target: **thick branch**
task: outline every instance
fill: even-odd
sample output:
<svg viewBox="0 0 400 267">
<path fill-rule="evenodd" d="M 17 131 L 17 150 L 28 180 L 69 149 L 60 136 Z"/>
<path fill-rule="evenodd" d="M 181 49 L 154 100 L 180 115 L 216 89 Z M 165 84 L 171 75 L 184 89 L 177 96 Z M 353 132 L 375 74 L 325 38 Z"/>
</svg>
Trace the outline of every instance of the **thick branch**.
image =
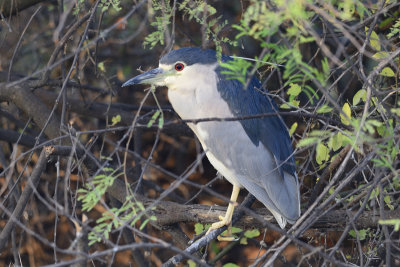
<svg viewBox="0 0 400 267">
<path fill-rule="evenodd" d="M 45 134 L 50 140 L 59 136 L 60 122 L 55 114 L 52 115 L 46 127 L 46 123 L 51 113 L 51 111 L 43 104 L 41 100 L 30 91 L 28 85 L 24 83 L 19 84 L 14 86 L 8 87 L 6 83 L 0 83 L 0 101 L 8 101 L 13 103 L 20 109 L 28 116 L 32 117 L 33 121 L 37 124 L 40 129 L 44 129 Z"/>
<path fill-rule="evenodd" d="M 222 207 L 216 206 L 212 207 L 205 205 L 193 204 L 195 205 L 185 205 L 167 201 L 156 201 L 155 210 L 152 211 L 157 218 L 156 224 L 161 228 L 176 223 L 196 223 L 209 224 L 218 221 L 220 216 L 225 216 L 226 207 Z M 326 214 L 313 224 L 312 228 L 323 230 L 330 230 L 334 229 L 339 230 L 345 227 L 349 217 L 353 216 L 357 212 L 342 210 L 337 210 Z M 365 211 L 358 219 L 355 223 L 358 229 L 372 228 L 377 226 L 380 215 L 372 211 Z M 121 202 L 125 201 L 126 193 L 125 184 L 120 180 L 116 180 L 112 186 L 108 189 L 108 193 Z M 256 218 L 249 216 L 244 216 L 234 225 L 244 229 L 255 228 L 262 228 L 266 225 Z M 266 208 L 262 208 L 254 211 L 261 216 L 267 221 L 271 223 L 277 224 L 271 213 Z M 154 205 L 155 200 L 145 198 L 137 195 L 135 198 L 142 202 L 147 207 Z M 400 208 L 393 211 L 387 211 L 386 216 L 387 219 L 396 218 L 400 218 Z"/>
<path fill-rule="evenodd" d="M 6 17 L 16 14 L 17 10 L 19 12 L 36 4 L 42 2 L 46 1 L 44 0 L 0 0 L 0 12 L 2 12 L 3 16 Z"/>
<path fill-rule="evenodd" d="M 0 140 L 12 143 L 17 143 L 18 141 L 18 144 L 28 147 L 34 147 L 36 140 L 33 136 L 27 134 L 23 134 L 21 137 L 21 134 L 15 131 L 7 130 L 0 129 Z M 46 140 L 42 139 L 41 139 L 40 143 Z"/>
</svg>

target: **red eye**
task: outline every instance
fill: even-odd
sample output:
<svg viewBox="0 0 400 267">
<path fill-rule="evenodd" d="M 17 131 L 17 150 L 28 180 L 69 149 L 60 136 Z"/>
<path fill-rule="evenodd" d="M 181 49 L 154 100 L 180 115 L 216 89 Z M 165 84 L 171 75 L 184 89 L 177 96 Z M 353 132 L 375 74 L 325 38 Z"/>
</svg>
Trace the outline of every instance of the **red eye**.
<svg viewBox="0 0 400 267">
<path fill-rule="evenodd" d="M 175 70 L 178 71 L 182 71 L 184 69 L 184 65 L 182 63 L 179 63 L 175 64 Z"/>
</svg>

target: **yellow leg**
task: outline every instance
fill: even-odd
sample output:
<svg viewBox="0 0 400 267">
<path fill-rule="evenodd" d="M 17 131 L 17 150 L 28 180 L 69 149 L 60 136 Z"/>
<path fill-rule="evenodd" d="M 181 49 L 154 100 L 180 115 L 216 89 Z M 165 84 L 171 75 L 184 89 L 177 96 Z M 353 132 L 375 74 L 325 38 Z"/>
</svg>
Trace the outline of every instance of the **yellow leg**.
<svg viewBox="0 0 400 267">
<path fill-rule="evenodd" d="M 206 234 L 208 234 L 213 230 L 220 228 L 226 225 L 228 225 L 229 226 L 228 233 L 232 232 L 230 230 L 232 218 L 234 210 L 234 207 L 237 205 L 236 200 L 237 200 L 240 189 L 240 187 L 236 185 L 233 185 L 233 188 L 230 200 L 226 213 L 224 217 L 221 216 L 219 217 L 220 221 L 218 222 L 213 223 L 209 229 L 208 230 Z M 218 240 L 223 241 L 233 241 L 235 237 L 231 236 L 228 236 L 230 237 L 218 237 Z"/>
</svg>

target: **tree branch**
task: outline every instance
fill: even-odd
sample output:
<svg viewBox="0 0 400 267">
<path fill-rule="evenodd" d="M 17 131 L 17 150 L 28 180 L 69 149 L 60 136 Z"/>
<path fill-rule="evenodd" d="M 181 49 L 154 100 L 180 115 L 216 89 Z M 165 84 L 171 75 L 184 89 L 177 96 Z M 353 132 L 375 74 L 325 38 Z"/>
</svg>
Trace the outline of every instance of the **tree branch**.
<svg viewBox="0 0 400 267">
<path fill-rule="evenodd" d="M 2 16 L 7 17 L 11 15 L 15 15 L 16 13 L 28 8 L 38 3 L 46 1 L 44 0 L 0 0 L 0 11 L 4 15 Z"/>
<path fill-rule="evenodd" d="M 33 121 L 37 124 L 40 129 L 44 129 L 45 134 L 50 140 L 59 136 L 60 128 L 60 122 L 54 113 L 51 117 L 46 127 L 46 123 L 51 113 L 49 109 L 44 105 L 40 99 L 29 90 L 29 86 L 27 83 L 23 83 L 13 86 L 7 86 L 7 83 L 0 83 L 0 101 L 8 101 L 13 103 L 20 109 L 28 116 L 32 117 Z"/>
<path fill-rule="evenodd" d="M 28 180 L 28 183 L 25 188 L 19 199 L 17 204 L 11 216 L 6 225 L 0 234 L 0 253 L 4 248 L 5 247 L 13 229 L 14 229 L 16 224 L 15 221 L 19 220 L 33 192 L 39 182 L 41 174 L 45 169 L 48 157 L 51 153 L 51 149 L 48 147 L 44 147 L 41 152 L 37 163 L 33 170 L 31 175 Z"/>
<path fill-rule="evenodd" d="M 226 207 L 216 206 L 211 207 L 207 205 L 194 204 L 192 205 L 186 205 L 168 201 L 157 201 L 157 204 L 152 212 L 157 218 L 156 224 L 161 228 L 177 223 L 196 223 L 209 224 L 218 221 L 220 216 L 225 215 Z M 344 210 L 336 210 L 328 213 L 316 221 L 311 228 L 322 230 L 330 230 L 334 229 L 339 230 L 344 228 L 349 217 L 353 216 L 356 212 Z M 376 227 L 381 216 L 372 211 L 365 211 L 355 223 L 358 228 Z M 106 191 L 121 202 L 124 202 L 126 198 L 126 191 L 124 181 L 117 179 L 110 188 Z M 235 225 L 243 229 L 258 228 L 262 228 L 266 225 L 258 219 L 251 216 L 243 216 Z M 278 225 L 270 212 L 266 208 L 262 208 L 254 211 L 269 222 Z M 155 200 L 149 199 L 139 195 L 135 195 L 135 198 L 143 203 L 145 207 L 153 207 Z M 386 218 L 388 219 L 400 217 L 400 208 L 392 211 L 387 211 Z"/>
</svg>

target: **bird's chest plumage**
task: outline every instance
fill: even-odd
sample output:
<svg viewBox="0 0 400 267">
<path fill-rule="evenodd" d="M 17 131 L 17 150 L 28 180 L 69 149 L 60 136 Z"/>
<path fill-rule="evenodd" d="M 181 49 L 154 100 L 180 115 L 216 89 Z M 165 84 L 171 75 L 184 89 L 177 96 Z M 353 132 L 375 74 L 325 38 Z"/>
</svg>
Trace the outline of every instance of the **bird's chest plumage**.
<svg viewBox="0 0 400 267">
<path fill-rule="evenodd" d="M 210 77 L 209 80 L 198 83 L 190 83 L 180 86 L 187 86 L 184 88 L 169 88 L 168 93 L 169 100 L 175 110 L 182 119 L 187 119 L 191 120 L 213 118 L 217 117 L 220 118 L 226 118 L 234 116 L 230 111 L 228 105 L 221 97 L 217 89 L 216 82 L 216 78 Z M 188 126 L 193 130 L 205 149 L 210 146 L 208 144 L 210 140 L 219 139 L 223 137 L 220 128 L 221 122 L 211 121 L 210 122 L 188 123 Z"/>
<path fill-rule="evenodd" d="M 174 87 L 169 87 L 168 94 L 169 100 L 175 110 L 182 119 L 195 119 L 215 117 L 223 116 L 230 117 L 232 115 L 227 104 L 221 97 L 217 89 L 217 79 L 214 74 L 209 77 L 205 77 L 202 79 L 197 79 L 195 83 L 192 81 L 183 81 Z"/>
</svg>

